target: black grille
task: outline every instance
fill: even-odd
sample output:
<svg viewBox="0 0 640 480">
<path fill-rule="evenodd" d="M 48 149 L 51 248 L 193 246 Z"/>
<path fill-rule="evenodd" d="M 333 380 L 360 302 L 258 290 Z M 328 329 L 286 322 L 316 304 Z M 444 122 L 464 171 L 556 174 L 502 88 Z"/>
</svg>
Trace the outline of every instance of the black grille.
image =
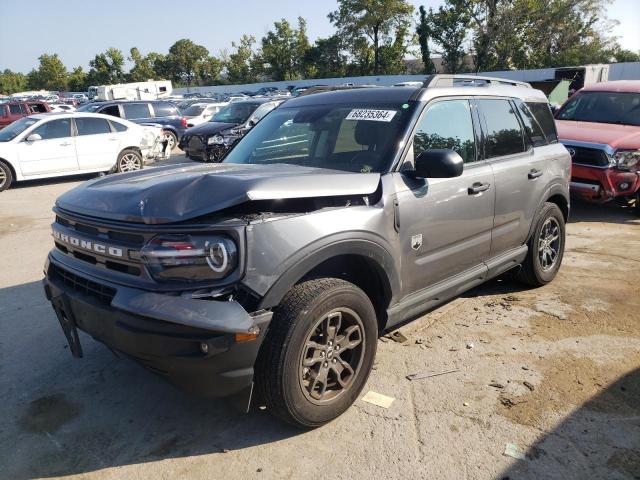
<svg viewBox="0 0 640 480">
<path fill-rule="evenodd" d="M 570 153 L 575 152 L 572 156 L 572 162 L 578 164 L 601 167 L 605 167 L 609 166 L 609 157 L 603 150 L 592 148 L 580 147 L 568 145 L 566 146 Z"/>
<path fill-rule="evenodd" d="M 59 280 L 65 285 L 77 292 L 84 294 L 93 298 L 106 305 L 109 305 L 113 299 L 116 293 L 115 289 L 87 279 L 74 274 L 54 265 L 50 265 L 50 274 Z"/>
<path fill-rule="evenodd" d="M 191 149 L 201 149 L 203 145 L 203 141 L 198 136 L 194 136 L 192 137 L 191 137 L 188 144 L 190 150 Z"/>
</svg>

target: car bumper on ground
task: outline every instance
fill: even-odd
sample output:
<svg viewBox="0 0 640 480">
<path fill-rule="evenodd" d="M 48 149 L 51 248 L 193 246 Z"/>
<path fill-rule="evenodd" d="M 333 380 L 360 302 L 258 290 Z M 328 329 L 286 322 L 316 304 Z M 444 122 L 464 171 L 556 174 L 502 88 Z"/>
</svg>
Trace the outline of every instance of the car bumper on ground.
<svg viewBox="0 0 640 480">
<path fill-rule="evenodd" d="M 633 195 L 640 189 L 640 172 L 627 172 L 611 168 L 600 168 L 577 165 L 574 164 L 572 170 L 571 189 L 571 193 L 575 196 L 585 200 L 593 201 L 603 203 L 618 197 L 625 197 Z"/>
<path fill-rule="evenodd" d="M 199 395 L 214 397 L 223 397 L 250 391 L 253 379 L 253 366 L 272 314 L 268 310 L 249 315 L 236 301 L 199 300 L 178 295 L 160 294 L 109 283 L 74 270 L 58 262 L 50 256 L 45 266 L 44 290 L 56 313 L 75 356 L 82 356 L 82 351 L 72 344 L 77 337 L 76 328 L 90 335 L 116 352 L 124 354 L 183 389 Z"/>
</svg>

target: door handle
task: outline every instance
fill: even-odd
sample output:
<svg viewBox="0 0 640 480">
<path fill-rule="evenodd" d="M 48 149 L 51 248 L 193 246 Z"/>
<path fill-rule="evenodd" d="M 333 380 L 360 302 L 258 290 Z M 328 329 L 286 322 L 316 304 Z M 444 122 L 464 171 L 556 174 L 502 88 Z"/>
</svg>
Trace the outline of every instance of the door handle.
<svg viewBox="0 0 640 480">
<path fill-rule="evenodd" d="M 490 188 L 490 184 L 488 183 L 483 183 L 477 182 L 472 185 L 472 186 L 468 188 L 468 194 L 471 195 L 477 194 L 484 191 L 488 190 Z"/>
<path fill-rule="evenodd" d="M 64 142 L 59 145 L 61 146 L 69 146 L 73 144 L 70 142 Z"/>
<path fill-rule="evenodd" d="M 533 169 L 529 171 L 528 175 L 528 179 L 532 180 L 533 179 L 537 178 L 543 175 L 543 170 Z"/>
<path fill-rule="evenodd" d="M 109 137 L 109 141 L 117 141 L 118 139 L 119 138 L 115 138 L 111 137 L 110 139 Z"/>
</svg>

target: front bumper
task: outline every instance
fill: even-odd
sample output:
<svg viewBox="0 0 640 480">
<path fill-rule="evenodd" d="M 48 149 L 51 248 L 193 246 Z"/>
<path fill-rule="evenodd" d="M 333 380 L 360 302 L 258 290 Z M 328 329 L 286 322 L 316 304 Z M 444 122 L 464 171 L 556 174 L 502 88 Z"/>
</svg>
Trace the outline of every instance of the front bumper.
<svg viewBox="0 0 640 480">
<path fill-rule="evenodd" d="M 239 394 L 251 388 L 253 379 L 253 367 L 273 312 L 265 311 L 250 315 L 235 301 L 199 300 L 176 295 L 159 294 L 113 284 L 87 275 L 63 265 L 50 256 L 45 266 L 44 291 L 59 315 L 61 306 L 71 311 L 65 313 L 77 327 L 113 350 L 124 354 L 183 389 L 199 395 L 217 397 Z M 255 340 L 236 342 L 236 333 L 260 332 Z"/>
<path fill-rule="evenodd" d="M 230 148 L 223 144 L 211 145 L 205 145 L 195 148 L 191 147 L 187 144 L 180 144 L 180 149 L 184 151 L 189 157 L 195 160 L 199 160 L 205 162 L 217 162 L 226 152 Z"/>
<path fill-rule="evenodd" d="M 609 201 L 617 197 L 625 197 L 634 195 L 640 188 L 640 172 L 630 172 L 618 170 L 614 168 L 600 168 L 573 164 L 572 168 L 571 193 L 575 196 L 584 200 L 602 203 Z"/>
</svg>

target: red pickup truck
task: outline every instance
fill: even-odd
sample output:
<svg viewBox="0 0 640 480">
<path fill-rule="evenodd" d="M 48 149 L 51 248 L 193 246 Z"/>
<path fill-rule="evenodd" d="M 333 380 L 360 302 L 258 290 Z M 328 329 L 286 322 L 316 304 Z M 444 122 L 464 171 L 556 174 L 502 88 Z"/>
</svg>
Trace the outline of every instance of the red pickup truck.
<svg viewBox="0 0 640 480">
<path fill-rule="evenodd" d="M 46 102 L 33 100 L 35 101 L 13 101 L 0 104 L 0 129 L 23 117 L 29 115 L 36 113 L 46 113 L 52 111 Z"/>
<path fill-rule="evenodd" d="M 640 81 L 612 81 L 599 83 L 582 88 L 567 101 L 556 114 L 556 121 L 559 138 L 568 150 L 572 158 L 571 193 L 579 198 L 600 203 L 614 200 L 626 205 L 634 205 L 637 213 L 640 214 Z"/>
</svg>

